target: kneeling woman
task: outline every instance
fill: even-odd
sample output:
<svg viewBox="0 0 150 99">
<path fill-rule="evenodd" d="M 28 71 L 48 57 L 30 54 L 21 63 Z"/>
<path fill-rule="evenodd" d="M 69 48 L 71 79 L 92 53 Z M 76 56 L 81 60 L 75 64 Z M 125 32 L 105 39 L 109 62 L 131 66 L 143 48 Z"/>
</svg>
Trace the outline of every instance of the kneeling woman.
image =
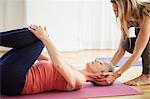
<svg viewBox="0 0 150 99">
<path fill-rule="evenodd" d="M 1 81 L 1 93 L 7 95 L 13 95 L 34 94 L 49 91 L 55 90 L 66 91 L 70 91 L 80 89 L 85 83 L 87 81 L 93 82 L 93 83 L 98 85 L 99 84 L 104 85 L 102 84 L 106 82 L 101 82 L 100 78 L 105 76 L 106 77 L 108 75 L 102 75 L 101 71 L 113 71 L 113 67 L 111 66 L 105 66 L 103 62 L 94 61 L 92 62 L 87 63 L 87 64 L 83 70 L 76 70 L 63 60 L 60 53 L 55 47 L 50 39 L 48 38 L 46 29 L 39 26 L 33 25 L 28 28 L 29 29 L 26 28 L 14 30 L 3 32 L 0 33 L 1 43 L 0 41 L 0 46 L 11 47 L 13 48 L 1 57 L 0 62 L 0 67 L 1 73 L 0 71 Z M 44 47 L 45 46 L 48 52 L 50 59 L 41 54 L 42 51 Z"/>
</svg>

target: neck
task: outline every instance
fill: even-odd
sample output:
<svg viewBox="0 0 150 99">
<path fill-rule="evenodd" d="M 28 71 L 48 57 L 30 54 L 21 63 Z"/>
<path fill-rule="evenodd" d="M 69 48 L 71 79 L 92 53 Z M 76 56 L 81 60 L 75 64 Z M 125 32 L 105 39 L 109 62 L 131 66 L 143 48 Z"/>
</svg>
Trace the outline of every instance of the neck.
<svg viewBox="0 0 150 99">
<path fill-rule="evenodd" d="M 85 76 L 86 80 L 86 82 L 90 82 L 93 81 L 93 77 L 92 79 L 93 73 L 90 72 L 85 69 L 79 71 Z"/>
</svg>

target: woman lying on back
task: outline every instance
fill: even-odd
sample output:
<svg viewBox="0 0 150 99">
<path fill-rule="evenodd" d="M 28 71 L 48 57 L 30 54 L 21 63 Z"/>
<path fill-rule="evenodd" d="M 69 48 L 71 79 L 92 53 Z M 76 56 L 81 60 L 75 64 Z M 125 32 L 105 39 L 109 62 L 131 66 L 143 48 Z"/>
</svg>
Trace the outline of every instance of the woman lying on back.
<svg viewBox="0 0 150 99">
<path fill-rule="evenodd" d="M 0 72 L 1 80 L 1 93 L 7 95 L 15 95 L 34 94 L 49 91 L 55 90 L 64 91 L 71 91 L 79 89 L 88 81 L 93 83 L 97 85 L 106 85 L 106 82 L 101 80 L 100 78 L 106 77 L 106 76 L 111 74 L 109 73 L 101 73 L 104 72 L 110 72 L 114 71 L 112 66 L 108 65 L 106 66 L 103 62 L 97 61 L 96 60 L 92 62 L 87 63 L 84 69 L 82 70 L 76 70 L 61 57 L 61 53 L 56 49 L 52 42 L 48 37 L 47 34 L 47 30 L 41 26 L 31 25 L 30 27 L 21 29 L 14 30 L 3 32 L 0 33 L 1 43 L 0 41 L 0 46 L 11 47 L 13 48 L 1 57 L 0 62 L 0 66 L 1 74 Z M 44 47 L 45 46 L 48 52 L 50 59 L 41 54 L 42 51 Z"/>
</svg>

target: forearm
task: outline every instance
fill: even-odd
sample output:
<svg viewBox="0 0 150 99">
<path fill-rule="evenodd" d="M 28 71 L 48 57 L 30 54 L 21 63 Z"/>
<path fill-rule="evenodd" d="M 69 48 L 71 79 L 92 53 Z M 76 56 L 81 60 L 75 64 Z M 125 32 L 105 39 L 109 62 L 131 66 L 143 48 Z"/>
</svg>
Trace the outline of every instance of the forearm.
<svg viewBox="0 0 150 99">
<path fill-rule="evenodd" d="M 118 78 L 119 77 L 126 71 L 139 59 L 140 55 L 140 54 L 135 53 L 131 55 L 131 56 L 123 66 L 114 73 L 115 77 Z"/>
<path fill-rule="evenodd" d="M 65 63 L 64 62 L 61 57 L 60 53 L 57 49 L 53 44 L 51 40 L 47 38 L 45 38 L 41 41 L 43 42 L 45 46 L 52 61 L 55 65 L 61 66 L 63 64 L 61 63 Z"/>
<path fill-rule="evenodd" d="M 111 62 L 115 67 L 117 64 L 124 55 L 125 53 L 125 51 L 123 47 L 123 43 L 125 36 L 124 32 L 122 32 L 121 38 L 119 44 L 119 46 L 116 53 L 114 55 L 111 61 Z"/>
<path fill-rule="evenodd" d="M 123 68 L 120 68 L 117 72 L 116 70 L 116 74 L 122 75 L 120 74 L 124 73 L 127 69 L 128 71 L 128 67 L 129 68 L 139 59 L 143 52 L 148 42 L 150 36 L 148 35 L 150 34 L 145 35 L 147 34 L 144 35 L 144 33 L 142 34 L 140 33 L 136 41 L 133 53 L 129 59 L 127 61 L 122 67 Z"/>
<path fill-rule="evenodd" d="M 125 52 L 124 50 L 117 50 L 117 51 L 114 55 L 111 61 L 111 62 L 115 67 L 117 64 L 123 56 L 124 56 Z"/>
</svg>

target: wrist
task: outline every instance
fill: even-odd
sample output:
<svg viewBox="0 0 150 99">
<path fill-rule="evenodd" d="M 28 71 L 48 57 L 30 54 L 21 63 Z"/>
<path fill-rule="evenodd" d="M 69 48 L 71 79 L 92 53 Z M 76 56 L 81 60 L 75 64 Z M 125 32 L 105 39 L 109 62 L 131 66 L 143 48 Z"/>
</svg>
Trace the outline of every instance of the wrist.
<svg viewBox="0 0 150 99">
<path fill-rule="evenodd" d="M 113 63 L 111 62 L 109 62 L 109 64 L 110 66 L 115 67 Z"/>
<path fill-rule="evenodd" d="M 120 69 L 118 70 L 114 73 L 114 77 L 117 78 L 118 78 L 122 75 L 122 71 Z"/>
<path fill-rule="evenodd" d="M 49 40 L 49 38 L 47 37 L 42 37 L 41 40 L 43 43 L 46 42 L 50 41 Z"/>
</svg>

